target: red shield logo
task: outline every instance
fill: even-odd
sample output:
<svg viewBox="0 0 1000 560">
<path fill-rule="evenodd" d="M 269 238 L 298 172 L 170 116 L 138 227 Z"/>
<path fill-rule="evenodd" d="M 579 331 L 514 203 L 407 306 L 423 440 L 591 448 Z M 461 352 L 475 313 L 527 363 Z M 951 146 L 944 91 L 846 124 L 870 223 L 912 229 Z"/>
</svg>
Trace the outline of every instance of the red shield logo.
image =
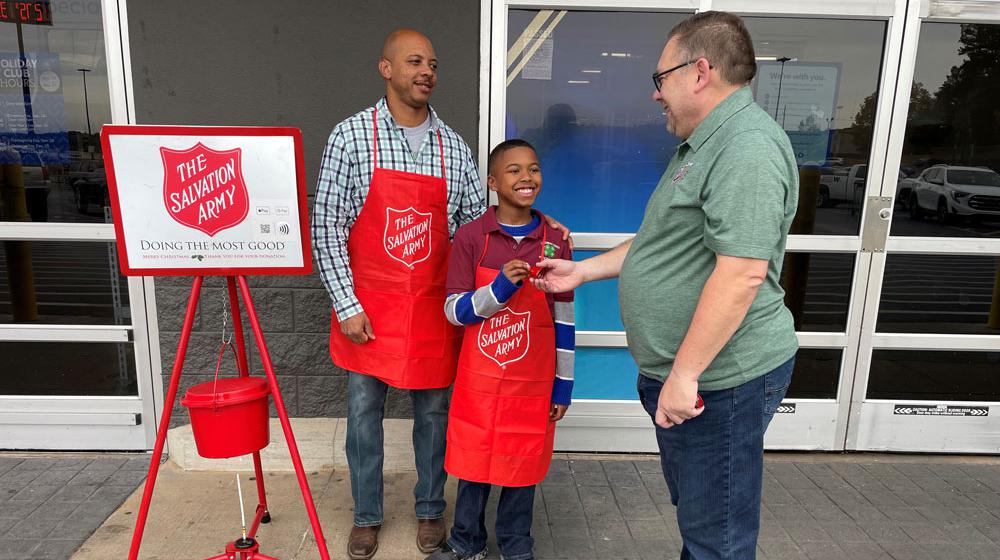
<svg viewBox="0 0 1000 560">
<path fill-rule="evenodd" d="M 386 209 L 386 226 L 384 236 L 384 246 L 387 253 L 390 257 L 404 264 L 412 269 L 416 264 L 428 259 L 431 253 L 431 214 L 419 212 L 412 207 L 402 210 L 391 208 Z"/>
<path fill-rule="evenodd" d="M 167 212 L 178 223 L 213 236 L 220 231 L 237 225 L 244 221 L 249 212 L 249 194 L 242 174 L 241 159 L 241 148 L 223 151 L 212 150 L 199 142 L 191 148 L 181 151 L 161 147 L 160 151 L 164 169 L 163 197 Z"/>
<path fill-rule="evenodd" d="M 510 363 L 520 360 L 527 354 L 530 344 L 529 329 L 530 311 L 520 312 L 514 312 L 509 308 L 506 307 L 481 323 L 477 339 L 480 351 L 487 357 L 503 367 Z"/>
</svg>

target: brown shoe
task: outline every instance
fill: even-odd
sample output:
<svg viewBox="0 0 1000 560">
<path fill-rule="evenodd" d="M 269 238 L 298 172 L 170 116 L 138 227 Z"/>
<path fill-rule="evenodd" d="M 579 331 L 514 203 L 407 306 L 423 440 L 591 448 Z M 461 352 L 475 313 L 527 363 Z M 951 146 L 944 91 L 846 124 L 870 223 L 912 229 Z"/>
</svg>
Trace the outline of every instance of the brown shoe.
<svg viewBox="0 0 1000 560">
<path fill-rule="evenodd" d="M 350 533 L 347 546 L 348 550 L 348 555 L 351 560 L 370 560 L 375 554 L 378 548 L 378 535 L 381 525 L 365 527 L 354 526 Z"/>
<path fill-rule="evenodd" d="M 418 524 L 416 540 L 418 549 L 423 553 L 428 554 L 435 552 L 441 546 L 445 539 L 445 526 L 444 519 L 418 519 Z"/>
</svg>

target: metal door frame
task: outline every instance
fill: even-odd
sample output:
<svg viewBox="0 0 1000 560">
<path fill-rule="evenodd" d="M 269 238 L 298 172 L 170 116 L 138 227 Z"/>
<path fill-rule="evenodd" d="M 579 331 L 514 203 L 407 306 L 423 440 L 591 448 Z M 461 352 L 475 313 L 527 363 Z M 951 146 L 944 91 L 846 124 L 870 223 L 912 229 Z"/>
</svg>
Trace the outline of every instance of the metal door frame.
<svg viewBox="0 0 1000 560">
<path fill-rule="evenodd" d="M 153 284 L 151 279 L 131 277 L 127 279 L 132 325 L 38 325 L 12 324 L 0 325 L 0 342 L 33 342 L 133 343 L 138 394 L 134 396 L 97 397 L 93 396 L 0 396 L 0 434 L 0 449 L 147 450 L 152 448 L 162 405 L 162 384 L 159 373 L 160 356 Z M 112 121 L 123 124 L 135 122 L 125 0 L 100 0 L 103 20 Z M 9 240 L 114 243 L 115 235 L 113 224 L 33 223 L 0 222 L 0 239 Z"/>
<path fill-rule="evenodd" d="M 875 331 L 887 254 L 933 254 L 1000 256 L 1000 239 L 925 237 L 896 237 L 889 235 L 881 242 L 885 249 L 870 255 L 868 290 L 864 299 L 865 310 L 847 433 L 846 450 L 997 453 L 1000 449 L 1000 435 L 995 426 L 995 417 L 1000 414 L 1000 402 L 958 401 L 923 401 L 928 404 L 959 406 L 977 405 L 988 406 L 994 419 L 991 430 L 989 418 L 894 416 L 893 411 L 896 404 L 913 403 L 917 400 L 866 399 L 873 350 L 931 350 L 1000 351 L 1000 335 L 915 334 Z M 896 190 L 896 174 L 901 162 L 911 89 L 919 45 L 921 23 L 981 23 L 1000 24 L 1000 6 L 989 2 L 956 0 L 911 0 L 905 17 L 906 31 L 901 53 L 891 129 L 880 193 L 884 197 L 894 197 Z"/>
</svg>

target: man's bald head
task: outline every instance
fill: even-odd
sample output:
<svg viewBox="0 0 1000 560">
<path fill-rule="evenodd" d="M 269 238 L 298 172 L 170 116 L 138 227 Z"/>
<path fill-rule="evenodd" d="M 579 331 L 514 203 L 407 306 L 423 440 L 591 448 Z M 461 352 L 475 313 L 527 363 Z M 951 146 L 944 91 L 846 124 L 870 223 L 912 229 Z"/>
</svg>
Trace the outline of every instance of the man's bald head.
<svg viewBox="0 0 1000 560">
<path fill-rule="evenodd" d="M 401 28 L 392 32 L 386 37 L 381 54 L 381 58 L 392 61 L 400 56 L 405 56 L 406 52 L 415 47 L 423 47 L 433 51 L 433 47 L 429 39 L 423 34 L 416 30 L 405 28 Z"/>
<path fill-rule="evenodd" d="M 413 118 L 425 117 L 430 96 L 436 84 L 438 63 L 431 41 L 420 32 L 405 28 L 396 30 L 389 34 L 385 41 L 379 65 L 379 71 L 385 82 L 390 109 L 395 108 L 394 116 L 400 120 L 403 106 L 409 107 L 418 113 Z"/>
</svg>

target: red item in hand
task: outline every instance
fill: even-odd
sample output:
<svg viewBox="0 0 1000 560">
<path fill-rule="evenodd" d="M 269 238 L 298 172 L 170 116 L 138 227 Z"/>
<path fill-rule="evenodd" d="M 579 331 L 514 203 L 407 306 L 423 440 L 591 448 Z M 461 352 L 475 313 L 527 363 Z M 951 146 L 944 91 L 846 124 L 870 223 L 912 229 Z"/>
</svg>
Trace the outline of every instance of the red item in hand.
<svg viewBox="0 0 1000 560">
<path fill-rule="evenodd" d="M 695 408 L 703 408 L 704 406 L 704 402 L 700 394 L 697 395 L 697 400 L 695 406 Z"/>
<path fill-rule="evenodd" d="M 543 269 L 537 266 L 532 266 L 529 272 L 529 276 L 532 278 L 538 278 L 540 274 L 541 274 Z"/>
</svg>

